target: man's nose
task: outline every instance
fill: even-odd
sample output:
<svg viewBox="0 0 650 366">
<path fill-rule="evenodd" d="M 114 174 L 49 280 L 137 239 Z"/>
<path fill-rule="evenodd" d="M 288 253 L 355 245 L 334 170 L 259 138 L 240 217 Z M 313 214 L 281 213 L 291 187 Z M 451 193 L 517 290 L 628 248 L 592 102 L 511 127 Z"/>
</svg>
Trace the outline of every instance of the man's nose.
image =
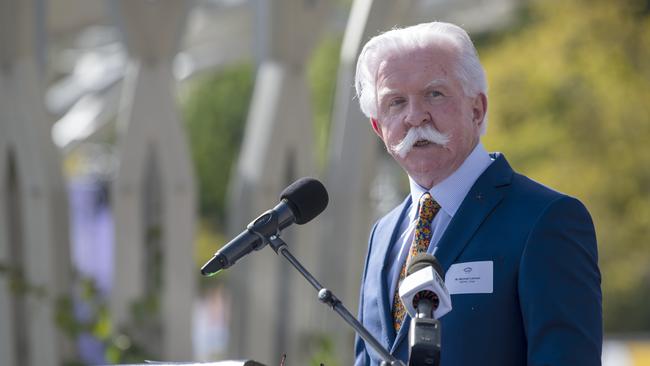
<svg viewBox="0 0 650 366">
<path fill-rule="evenodd" d="M 431 121 L 431 116 L 428 110 L 423 106 L 421 102 L 417 101 L 414 101 L 409 104 L 406 117 L 405 122 L 415 127 L 425 124 Z"/>
</svg>

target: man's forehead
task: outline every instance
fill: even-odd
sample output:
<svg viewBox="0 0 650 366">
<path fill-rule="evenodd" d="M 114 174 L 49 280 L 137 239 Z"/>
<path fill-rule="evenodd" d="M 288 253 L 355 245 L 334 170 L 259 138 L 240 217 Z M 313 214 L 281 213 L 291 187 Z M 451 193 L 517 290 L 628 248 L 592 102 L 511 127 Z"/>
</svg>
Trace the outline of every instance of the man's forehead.
<svg viewBox="0 0 650 366">
<path fill-rule="evenodd" d="M 375 75 L 376 85 L 384 84 L 385 85 L 401 83 L 409 78 L 409 76 L 419 71 L 426 72 L 438 72 L 445 76 L 446 72 L 453 68 L 454 57 L 448 50 L 434 49 L 436 50 L 426 49 L 419 49 L 401 54 L 395 54 L 379 62 Z"/>
<path fill-rule="evenodd" d="M 380 65 L 387 63 L 397 62 L 401 62 L 405 60 L 422 59 L 432 60 L 442 58 L 447 58 L 454 55 L 458 55 L 459 51 L 455 44 L 446 40 L 442 39 L 430 43 L 426 45 L 410 45 L 403 47 L 399 47 L 388 50 L 384 53 L 380 53 Z"/>
</svg>

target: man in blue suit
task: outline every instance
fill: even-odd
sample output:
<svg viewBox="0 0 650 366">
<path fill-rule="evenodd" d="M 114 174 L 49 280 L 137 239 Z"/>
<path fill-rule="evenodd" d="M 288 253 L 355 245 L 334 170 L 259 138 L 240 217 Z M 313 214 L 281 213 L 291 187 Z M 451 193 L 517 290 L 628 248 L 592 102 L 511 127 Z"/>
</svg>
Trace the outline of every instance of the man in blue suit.
<svg viewBox="0 0 650 366">
<path fill-rule="evenodd" d="M 385 144 L 389 152 L 409 176 L 411 193 L 401 204 L 377 222 L 371 231 L 361 288 L 359 317 L 364 326 L 396 357 L 406 362 L 409 350 L 407 337 L 410 319 L 400 315 L 401 304 L 395 297 L 405 264 L 414 251 L 434 253 L 446 273 L 445 282 L 451 294 L 452 310 L 441 318 L 441 365 L 514 365 L 600 365 L 602 338 L 602 304 L 595 232 L 589 213 L 578 200 L 553 190 L 514 172 L 502 154 L 486 152 L 479 139 L 486 129 L 487 87 L 485 75 L 472 42 L 463 28 L 447 23 L 434 22 L 390 31 L 373 38 L 364 47 L 359 57 L 355 84 L 361 109 L 370 119 L 373 130 Z M 377 365 L 382 361 L 378 353 L 357 337 L 355 365 Z M 432 219 L 423 222 L 419 200 L 435 207 Z"/>
</svg>

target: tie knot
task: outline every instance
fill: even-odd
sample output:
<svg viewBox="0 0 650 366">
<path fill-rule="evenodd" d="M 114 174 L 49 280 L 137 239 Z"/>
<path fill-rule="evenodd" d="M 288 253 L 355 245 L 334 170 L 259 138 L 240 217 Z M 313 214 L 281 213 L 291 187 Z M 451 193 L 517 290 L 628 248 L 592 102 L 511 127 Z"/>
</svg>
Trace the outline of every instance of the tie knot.
<svg viewBox="0 0 650 366">
<path fill-rule="evenodd" d="M 434 200 L 429 192 L 425 192 L 421 197 L 419 201 L 419 215 L 420 219 L 426 220 L 430 222 L 440 208 L 440 205 Z"/>
</svg>

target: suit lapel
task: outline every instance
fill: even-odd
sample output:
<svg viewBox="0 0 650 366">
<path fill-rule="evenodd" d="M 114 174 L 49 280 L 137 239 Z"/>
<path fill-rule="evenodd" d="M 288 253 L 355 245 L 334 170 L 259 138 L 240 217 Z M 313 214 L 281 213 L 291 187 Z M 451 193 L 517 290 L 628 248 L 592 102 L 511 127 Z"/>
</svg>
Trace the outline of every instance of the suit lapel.
<svg viewBox="0 0 650 366">
<path fill-rule="evenodd" d="M 388 289 L 389 285 L 386 262 L 387 257 L 399 234 L 399 227 L 411 201 L 410 195 L 395 209 L 392 214 L 386 217 L 386 222 L 378 227 L 376 232 L 374 241 L 377 246 L 376 250 L 372 250 L 377 254 L 374 260 L 381 262 L 381 270 L 374 273 L 373 275 L 378 276 L 375 283 L 380 283 L 382 289 Z M 382 329 L 383 340 L 389 347 L 393 342 L 395 335 L 391 310 L 392 302 L 392 294 L 388 294 L 388 290 L 384 291 L 379 291 L 381 294 L 377 304 L 379 311 Z"/>
<path fill-rule="evenodd" d="M 502 154 L 497 154 L 495 160 L 478 179 L 469 191 L 439 242 L 437 246 L 436 257 L 440 262 L 445 272 L 458 258 L 481 224 L 493 210 L 502 199 L 504 194 L 504 187 L 509 185 L 512 177 L 513 171 Z"/>
<path fill-rule="evenodd" d="M 390 353 L 395 353 L 400 344 L 406 337 L 409 331 L 410 327 L 411 318 L 409 314 L 407 312 L 404 319 L 404 320 L 400 329 L 396 336 L 394 341 L 390 350 Z"/>
</svg>

